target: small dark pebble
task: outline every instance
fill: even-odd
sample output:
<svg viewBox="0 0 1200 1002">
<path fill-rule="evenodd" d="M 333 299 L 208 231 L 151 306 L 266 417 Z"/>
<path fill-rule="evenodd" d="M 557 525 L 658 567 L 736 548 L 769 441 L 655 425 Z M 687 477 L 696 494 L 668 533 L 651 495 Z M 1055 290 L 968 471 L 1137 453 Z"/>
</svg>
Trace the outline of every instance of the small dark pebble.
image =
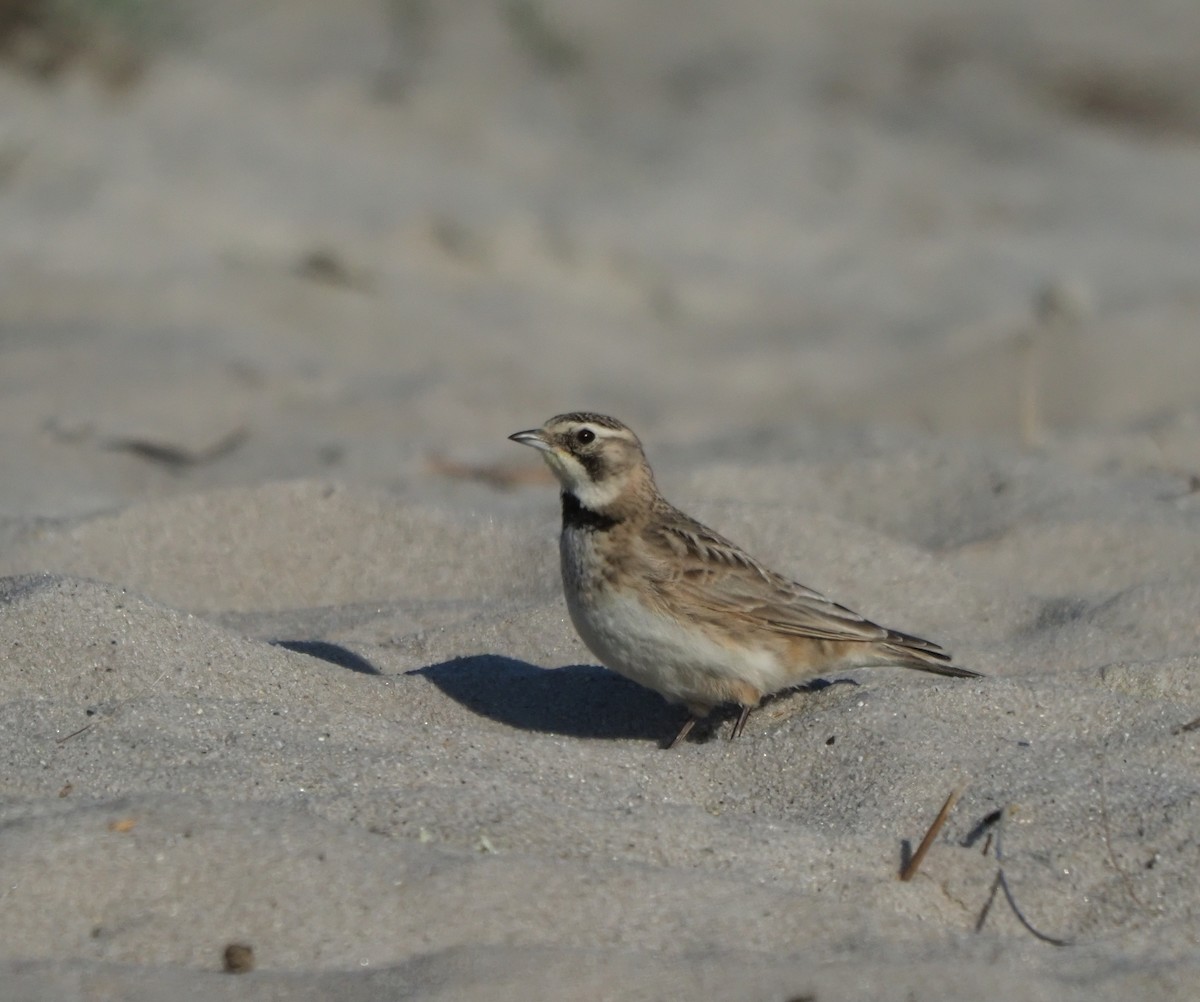
<svg viewBox="0 0 1200 1002">
<path fill-rule="evenodd" d="M 226 973 L 237 974 L 249 972 L 254 969 L 254 956 L 253 949 L 250 945 L 235 943 L 231 943 L 225 947 L 223 958 L 223 968 Z"/>
</svg>

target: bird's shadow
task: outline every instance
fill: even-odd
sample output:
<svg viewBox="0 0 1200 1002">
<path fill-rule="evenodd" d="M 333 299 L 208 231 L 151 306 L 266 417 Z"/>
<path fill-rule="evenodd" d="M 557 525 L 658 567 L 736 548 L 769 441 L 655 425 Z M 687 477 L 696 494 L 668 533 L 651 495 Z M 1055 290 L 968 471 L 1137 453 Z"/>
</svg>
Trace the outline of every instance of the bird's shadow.
<svg viewBox="0 0 1200 1002">
<path fill-rule="evenodd" d="M 367 659 L 343 646 L 319 640 L 299 640 L 277 639 L 269 642 L 274 646 L 322 660 L 348 670 L 367 675 L 382 675 L 381 671 Z"/>
<path fill-rule="evenodd" d="M 682 723 L 686 712 L 665 702 L 660 696 L 600 666 L 573 665 L 547 670 L 520 660 L 493 654 L 483 654 L 458 658 L 405 673 L 426 678 L 442 692 L 476 714 L 521 729 L 584 738 L 661 740 L 665 734 L 673 734 Z"/>
<path fill-rule="evenodd" d="M 652 740 L 661 743 L 673 737 L 688 715 L 682 707 L 672 706 L 655 693 L 598 665 L 573 665 L 548 670 L 519 660 L 492 653 L 458 658 L 405 673 L 429 679 L 440 691 L 475 713 L 519 729 L 583 738 Z M 709 740 L 725 719 L 736 716 L 736 708 L 721 708 L 693 732 L 694 741 Z M 835 683 L 816 680 L 795 690 L 813 692 Z"/>
</svg>

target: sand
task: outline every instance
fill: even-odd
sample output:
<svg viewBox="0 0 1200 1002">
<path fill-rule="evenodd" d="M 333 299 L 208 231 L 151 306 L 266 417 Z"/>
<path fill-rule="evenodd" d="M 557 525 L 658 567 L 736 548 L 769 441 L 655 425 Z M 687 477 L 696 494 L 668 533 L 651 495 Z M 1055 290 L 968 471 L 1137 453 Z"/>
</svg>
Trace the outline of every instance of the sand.
<svg viewBox="0 0 1200 1002">
<path fill-rule="evenodd" d="M 439 6 L 419 30 L 403 20 L 421 5 L 312 3 L 175 5 L 141 79 L 118 91 L 85 59 L 48 82 L 0 74 L 0 757 L 0 997 L 6 999 L 977 999 L 1195 999 L 1200 991 L 1200 321 L 1200 82 L 1194 58 L 1200 7 L 1178 0 L 1096 11 L 1081 0 L 906 4 L 720 5 L 549 2 L 525 7 Z M 956 681 L 888 668 L 838 674 L 764 705 L 736 743 L 717 735 L 664 752 L 681 711 L 597 665 L 567 622 L 557 576 L 557 495 L 535 458 L 505 436 L 578 407 L 613 412 L 641 433 L 666 496 L 786 573 L 883 622 L 938 640 L 986 678 Z M 912 882 L 898 874 L 951 791 L 963 791 Z M 229 944 L 252 947 L 253 972 L 222 972 Z M 995 886 L 1001 867 L 1020 916 Z"/>
</svg>

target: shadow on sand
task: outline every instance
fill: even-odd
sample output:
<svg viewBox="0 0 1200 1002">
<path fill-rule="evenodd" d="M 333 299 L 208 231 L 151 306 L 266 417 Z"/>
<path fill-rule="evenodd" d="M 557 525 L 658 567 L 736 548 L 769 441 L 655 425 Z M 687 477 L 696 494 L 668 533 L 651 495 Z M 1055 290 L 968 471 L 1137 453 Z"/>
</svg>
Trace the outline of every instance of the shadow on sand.
<svg viewBox="0 0 1200 1002">
<path fill-rule="evenodd" d="M 667 743 L 676 733 L 688 715 L 682 707 L 669 705 L 662 697 L 600 666 L 574 665 L 548 670 L 519 660 L 492 654 L 462 657 L 405 673 L 428 679 L 444 693 L 477 714 L 520 729 L 592 739 L 634 739 Z M 696 726 L 691 740 L 709 740 L 726 719 L 736 718 L 736 708 L 728 707 L 717 710 L 704 725 Z M 791 691 L 817 691 L 835 683 L 819 679 Z"/>
<path fill-rule="evenodd" d="M 358 673 L 372 675 L 382 675 L 381 671 L 369 661 L 349 649 L 336 644 L 314 640 L 273 640 L 272 644 L 290 651 L 310 656 Z"/>
<path fill-rule="evenodd" d="M 485 654 L 455 659 L 405 673 L 426 678 L 447 695 L 477 714 L 517 728 L 584 738 L 662 740 L 677 731 L 686 714 L 682 708 L 670 706 L 660 696 L 599 666 L 575 665 L 546 670 L 523 661 L 498 655 Z"/>
</svg>

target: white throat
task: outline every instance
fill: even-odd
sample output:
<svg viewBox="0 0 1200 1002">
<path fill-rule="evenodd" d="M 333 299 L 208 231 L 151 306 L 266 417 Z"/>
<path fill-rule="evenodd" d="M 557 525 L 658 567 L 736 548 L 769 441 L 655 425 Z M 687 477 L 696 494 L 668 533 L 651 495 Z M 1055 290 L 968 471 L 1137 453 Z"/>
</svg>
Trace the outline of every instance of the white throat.
<svg viewBox="0 0 1200 1002">
<path fill-rule="evenodd" d="M 566 491 L 575 496 L 583 507 L 593 511 L 604 510 L 620 496 L 627 482 L 625 476 L 610 476 L 599 482 L 593 481 L 584 466 L 572 456 L 556 451 L 544 452 L 544 457 Z"/>
<path fill-rule="evenodd" d="M 579 501 L 584 508 L 594 511 L 602 511 L 614 502 L 620 496 L 622 487 L 621 478 L 617 477 L 612 477 L 600 483 L 596 483 L 588 479 L 569 485 L 568 489 Z"/>
</svg>

